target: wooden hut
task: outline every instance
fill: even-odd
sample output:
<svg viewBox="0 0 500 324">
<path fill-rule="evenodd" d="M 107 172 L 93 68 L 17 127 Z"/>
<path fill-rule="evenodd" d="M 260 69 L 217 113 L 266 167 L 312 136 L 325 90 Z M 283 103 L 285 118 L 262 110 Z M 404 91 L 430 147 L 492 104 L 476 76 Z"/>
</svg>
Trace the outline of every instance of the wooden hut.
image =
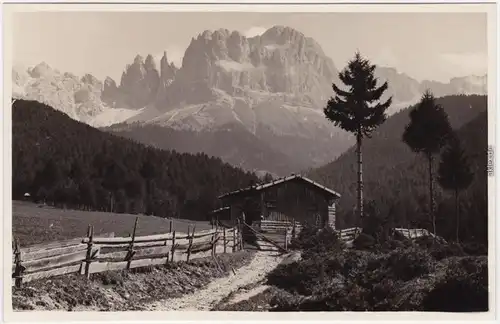
<svg viewBox="0 0 500 324">
<path fill-rule="evenodd" d="M 219 197 L 222 201 L 224 206 L 230 207 L 230 217 L 232 221 L 243 220 L 250 225 L 255 222 L 259 222 L 263 220 L 297 222 L 302 224 L 309 223 L 313 223 L 319 226 L 330 226 L 335 229 L 335 207 L 336 203 L 340 197 L 338 193 L 303 176 L 299 175 L 292 175 L 268 183 L 256 185 L 225 194 Z"/>
</svg>

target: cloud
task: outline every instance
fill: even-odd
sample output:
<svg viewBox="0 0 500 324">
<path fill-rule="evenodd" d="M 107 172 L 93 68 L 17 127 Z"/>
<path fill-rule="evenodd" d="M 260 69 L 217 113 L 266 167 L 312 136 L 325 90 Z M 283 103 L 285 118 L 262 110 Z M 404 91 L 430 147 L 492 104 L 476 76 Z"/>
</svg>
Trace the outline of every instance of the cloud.
<svg viewBox="0 0 500 324">
<path fill-rule="evenodd" d="M 247 37 L 252 37 L 256 36 L 261 35 L 267 30 L 267 28 L 259 26 L 253 26 L 242 33 Z"/>
<path fill-rule="evenodd" d="M 448 65 L 449 69 L 455 72 L 456 75 L 460 74 L 465 75 L 476 74 L 481 75 L 487 73 L 488 65 L 488 57 L 487 53 L 483 52 L 471 52 L 467 53 L 445 53 L 440 55 L 440 60 L 442 64 Z"/>
</svg>

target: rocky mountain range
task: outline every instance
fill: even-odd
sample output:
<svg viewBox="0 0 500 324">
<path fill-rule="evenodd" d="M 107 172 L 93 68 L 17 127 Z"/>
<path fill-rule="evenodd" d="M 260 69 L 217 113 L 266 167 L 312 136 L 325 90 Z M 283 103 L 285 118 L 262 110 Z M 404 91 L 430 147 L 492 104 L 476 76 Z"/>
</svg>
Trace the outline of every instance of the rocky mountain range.
<svg viewBox="0 0 500 324">
<path fill-rule="evenodd" d="M 13 68 L 13 96 L 44 102 L 78 120 L 96 127 L 104 127 L 120 124 L 120 131 L 127 130 L 129 135 L 136 129 L 153 125 L 186 132 L 211 133 L 223 129 L 236 129 L 240 132 L 247 132 L 265 145 L 268 152 L 270 148 L 300 162 L 301 168 L 314 167 L 330 161 L 348 148 L 353 143 L 350 135 L 335 127 L 324 118 L 322 108 L 332 93 L 331 82 L 338 83 L 338 69 L 315 40 L 289 27 L 275 26 L 258 36 L 247 38 L 238 32 L 224 29 L 203 32 L 192 40 L 185 52 L 181 68 L 169 61 L 166 51 L 158 63 L 151 54 L 144 58 L 138 54 L 131 64 L 126 66 L 119 83 L 108 77 L 103 82 L 88 74 L 80 78 L 68 73 L 62 73 L 42 63 L 28 70 Z M 423 91 L 428 88 L 438 96 L 460 93 L 486 94 L 486 76 L 456 78 L 447 83 L 432 81 L 420 82 L 392 68 L 379 67 L 376 72 L 381 82 L 388 80 L 390 87 L 388 94 L 393 96 L 392 113 L 418 100 Z M 224 159 L 229 155 L 219 150 L 217 154 Z M 238 152 L 244 152 L 246 148 L 240 147 Z M 227 127 L 236 123 L 238 127 Z M 248 169 L 259 169 L 250 165 Z M 190 151 L 188 142 L 186 150 Z"/>
</svg>

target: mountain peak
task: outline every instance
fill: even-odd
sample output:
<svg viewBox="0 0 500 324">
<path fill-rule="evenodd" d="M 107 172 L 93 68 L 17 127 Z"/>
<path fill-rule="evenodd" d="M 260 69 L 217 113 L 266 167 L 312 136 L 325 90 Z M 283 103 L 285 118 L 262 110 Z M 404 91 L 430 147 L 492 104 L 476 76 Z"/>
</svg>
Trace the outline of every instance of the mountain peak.
<svg viewBox="0 0 500 324">
<path fill-rule="evenodd" d="M 144 64 L 144 60 L 142 56 L 138 54 L 134 59 L 134 64 L 136 65 L 140 65 Z"/>
<path fill-rule="evenodd" d="M 267 35 L 296 35 L 304 37 L 306 36 L 301 32 L 291 27 L 286 26 L 282 25 L 275 25 L 270 28 L 263 33 L 262 36 Z"/>
<path fill-rule="evenodd" d="M 148 54 L 145 61 L 144 65 L 147 71 L 156 69 L 156 64 L 154 58 L 151 54 Z"/>
<path fill-rule="evenodd" d="M 226 29 L 218 29 L 214 31 L 206 30 L 192 40 L 184 55 L 182 67 L 179 71 L 179 77 L 185 84 L 177 84 L 180 89 L 188 88 L 192 98 L 197 98 L 196 103 L 208 100 L 213 97 L 213 89 L 221 90 L 230 96 L 236 93 L 242 94 L 248 91 L 262 91 L 272 94 L 282 93 L 308 106 L 317 106 L 331 94 L 331 82 L 337 78 L 337 71 L 331 59 L 325 55 L 318 44 L 306 38 L 304 34 L 292 28 L 284 26 L 273 26 L 262 35 L 251 38 L 246 37 L 237 31 L 230 31 Z M 209 96 L 201 98 L 201 94 Z M 179 95 L 173 93 L 173 98 Z"/>
<path fill-rule="evenodd" d="M 49 66 L 46 62 L 43 61 L 28 71 L 31 76 L 36 78 L 44 76 L 48 76 L 56 72 L 53 68 Z"/>
</svg>

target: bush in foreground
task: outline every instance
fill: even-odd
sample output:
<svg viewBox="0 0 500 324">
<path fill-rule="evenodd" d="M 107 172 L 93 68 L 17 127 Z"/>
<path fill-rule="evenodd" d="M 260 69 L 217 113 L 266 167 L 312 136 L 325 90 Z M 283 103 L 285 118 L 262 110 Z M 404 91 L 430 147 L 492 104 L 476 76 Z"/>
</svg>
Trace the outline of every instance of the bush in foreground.
<svg viewBox="0 0 500 324">
<path fill-rule="evenodd" d="M 369 244 L 356 244 L 354 249 L 344 250 L 330 240 L 319 238 L 320 232 L 314 232 L 310 238 L 303 238 L 303 258 L 291 264 L 279 266 L 268 275 L 268 283 L 279 288 L 280 293 L 272 299 L 272 311 L 483 311 L 488 309 L 487 257 L 466 256 L 462 248 L 454 244 L 445 244 L 424 238 L 415 244 L 402 240 L 394 240 Z"/>
</svg>

